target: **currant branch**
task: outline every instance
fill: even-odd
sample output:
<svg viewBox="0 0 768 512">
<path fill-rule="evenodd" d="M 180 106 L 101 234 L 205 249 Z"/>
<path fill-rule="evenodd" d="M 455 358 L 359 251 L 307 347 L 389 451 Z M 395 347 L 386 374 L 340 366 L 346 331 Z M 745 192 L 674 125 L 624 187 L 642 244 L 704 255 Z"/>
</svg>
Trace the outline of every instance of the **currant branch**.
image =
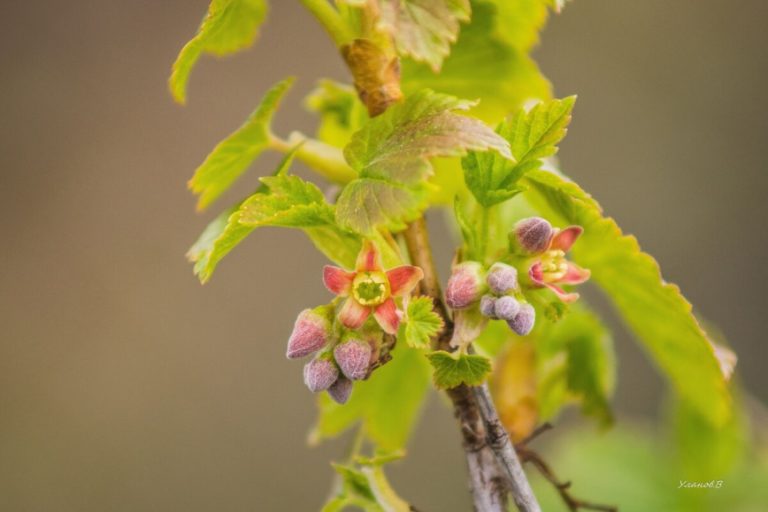
<svg viewBox="0 0 768 512">
<path fill-rule="evenodd" d="M 570 512 L 576 512 L 581 509 L 586 510 L 592 510 L 606 512 L 618 512 L 618 507 L 610 505 L 599 504 L 575 498 L 570 493 L 571 481 L 562 481 L 556 477 L 555 473 L 551 468 L 544 460 L 542 456 L 532 449 L 528 447 L 528 444 L 544 432 L 551 429 L 552 425 L 548 423 L 544 423 L 535 429 L 531 434 L 521 441 L 513 446 L 523 464 L 524 463 L 530 462 L 542 475 L 549 482 L 553 485 L 568 508 Z"/>
</svg>

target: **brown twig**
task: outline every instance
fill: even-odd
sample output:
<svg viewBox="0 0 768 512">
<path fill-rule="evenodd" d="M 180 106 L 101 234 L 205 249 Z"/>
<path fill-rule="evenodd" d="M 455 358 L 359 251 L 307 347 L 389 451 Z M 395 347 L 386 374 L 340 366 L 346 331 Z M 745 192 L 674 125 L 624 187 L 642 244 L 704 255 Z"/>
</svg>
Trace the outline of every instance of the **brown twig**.
<svg viewBox="0 0 768 512">
<path fill-rule="evenodd" d="M 540 508 L 518 461 L 518 471 L 511 472 L 508 458 L 503 463 L 494 447 L 507 446 L 511 452 L 508 456 L 517 461 L 515 453 L 506 431 L 488 430 L 488 406 L 496 415 L 492 403 L 482 405 L 471 387 L 462 385 L 446 391 L 452 402 L 455 416 L 459 422 L 463 439 L 463 444 L 469 467 L 471 490 L 476 510 L 480 512 L 493 511 L 506 511 L 507 494 L 511 493 L 520 512 L 539 512 Z M 451 351 L 450 344 L 454 325 L 443 302 L 439 281 L 432 258 L 432 253 L 424 219 L 420 218 L 409 225 L 403 235 L 413 264 L 421 267 L 425 276 L 420 285 L 421 293 L 432 298 L 436 310 L 444 322 L 444 329 L 435 341 L 435 348 Z"/>
<path fill-rule="evenodd" d="M 553 485 L 570 511 L 575 512 L 579 510 L 591 510 L 605 512 L 618 512 L 618 507 L 609 505 L 599 504 L 575 498 L 570 492 L 572 481 L 560 481 L 549 466 L 537 452 L 527 446 L 528 443 L 543 433 L 554 427 L 548 423 L 544 423 L 538 427 L 528 436 L 523 440 L 515 445 L 515 450 L 523 463 L 530 462 L 542 475 L 548 481 Z"/>
</svg>

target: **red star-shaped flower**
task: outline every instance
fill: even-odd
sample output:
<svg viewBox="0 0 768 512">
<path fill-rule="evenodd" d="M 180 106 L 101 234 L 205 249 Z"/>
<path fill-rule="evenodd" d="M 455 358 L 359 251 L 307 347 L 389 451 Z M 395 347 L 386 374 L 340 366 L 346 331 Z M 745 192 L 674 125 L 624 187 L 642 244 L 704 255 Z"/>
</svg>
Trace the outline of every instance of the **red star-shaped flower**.
<svg viewBox="0 0 768 512">
<path fill-rule="evenodd" d="M 423 277 L 423 272 L 419 267 L 407 265 L 400 266 L 386 271 L 382 267 L 380 255 L 372 242 L 366 240 L 359 254 L 354 271 L 349 272 L 336 266 L 324 266 L 323 277 L 325 286 L 336 295 L 347 298 L 338 315 L 343 325 L 350 329 L 357 329 L 361 327 L 372 311 L 376 320 L 383 330 L 390 334 L 396 334 L 399 325 L 401 313 L 397 309 L 394 297 L 407 295 Z"/>
</svg>

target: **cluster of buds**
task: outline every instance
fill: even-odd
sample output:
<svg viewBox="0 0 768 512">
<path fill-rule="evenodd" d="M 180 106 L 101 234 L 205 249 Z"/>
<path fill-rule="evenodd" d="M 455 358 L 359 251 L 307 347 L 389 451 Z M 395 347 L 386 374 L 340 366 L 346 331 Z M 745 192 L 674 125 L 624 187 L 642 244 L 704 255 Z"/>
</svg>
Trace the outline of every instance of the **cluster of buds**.
<svg viewBox="0 0 768 512">
<path fill-rule="evenodd" d="M 496 262 L 487 269 L 478 261 L 465 261 L 455 265 L 446 289 L 446 302 L 453 310 L 460 311 L 476 307 L 484 318 L 504 320 L 515 333 L 522 336 L 529 334 L 534 327 L 536 315 L 535 309 L 525 298 L 526 293 L 535 289 L 548 288 L 563 302 L 574 302 L 580 295 L 562 289 L 559 285 L 573 285 L 583 283 L 591 275 L 588 271 L 565 259 L 567 253 L 583 231 L 578 225 L 562 229 L 553 228 L 549 222 L 539 217 L 532 217 L 519 221 L 510 235 L 511 247 L 508 262 Z"/>
<path fill-rule="evenodd" d="M 496 262 L 487 271 L 480 262 L 473 261 L 465 261 L 454 266 L 446 291 L 446 304 L 454 310 L 463 310 L 479 306 L 480 313 L 487 318 L 505 320 L 512 330 L 519 335 L 527 335 L 533 327 L 535 320 L 535 310 L 525 299 L 518 281 L 518 273 L 516 268 L 503 262 Z"/>
<path fill-rule="evenodd" d="M 313 392 L 326 391 L 333 400 L 342 404 L 348 400 L 352 391 L 353 381 L 366 379 L 383 357 L 382 351 L 384 335 L 396 335 L 403 313 L 398 308 L 395 298 L 408 296 L 424 274 L 420 268 L 408 265 L 400 266 L 387 271 L 383 269 L 379 253 L 373 243 L 365 242 L 357 260 L 354 272 L 331 266 L 325 266 L 323 278 L 326 287 L 337 295 L 337 299 L 330 304 L 303 311 L 299 314 L 288 342 L 287 355 L 289 359 L 299 358 L 315 354 L 314 358 L 304 366 L 304 383 Z M 337 309 L 336 304 L 343 298 L 343 304 Z M 376 322 L 366 322 L 371 315 Z"/>
</svg>

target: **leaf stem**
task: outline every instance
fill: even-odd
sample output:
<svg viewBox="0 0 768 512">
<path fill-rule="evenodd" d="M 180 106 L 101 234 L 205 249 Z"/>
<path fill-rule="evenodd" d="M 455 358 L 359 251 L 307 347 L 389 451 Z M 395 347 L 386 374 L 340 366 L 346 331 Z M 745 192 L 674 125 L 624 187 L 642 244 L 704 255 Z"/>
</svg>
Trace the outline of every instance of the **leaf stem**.
<svg viewBox="0 0 768 512">
<path fill-rule="evenodd" d="M 296 153 L 297 158 L 322 177 L 332 182 L 343 185 L 356 178 L 357 174 L 346 162 L 341 150 L 335 147 L 304 135 L 299 132 L 292 132 L 287 140 L 270 134 L 269 147 L 284 154 L 301 144 Z"/>
<path fill-rule="evenodd" d="M 303 5 L 313 14 L 328 33 L 333 40 L 336 46 L 339 47 L 349 43 L 353 38 L 344 20 L 336 9 L 326 0 L 300 0 Z"/>
</svg>

